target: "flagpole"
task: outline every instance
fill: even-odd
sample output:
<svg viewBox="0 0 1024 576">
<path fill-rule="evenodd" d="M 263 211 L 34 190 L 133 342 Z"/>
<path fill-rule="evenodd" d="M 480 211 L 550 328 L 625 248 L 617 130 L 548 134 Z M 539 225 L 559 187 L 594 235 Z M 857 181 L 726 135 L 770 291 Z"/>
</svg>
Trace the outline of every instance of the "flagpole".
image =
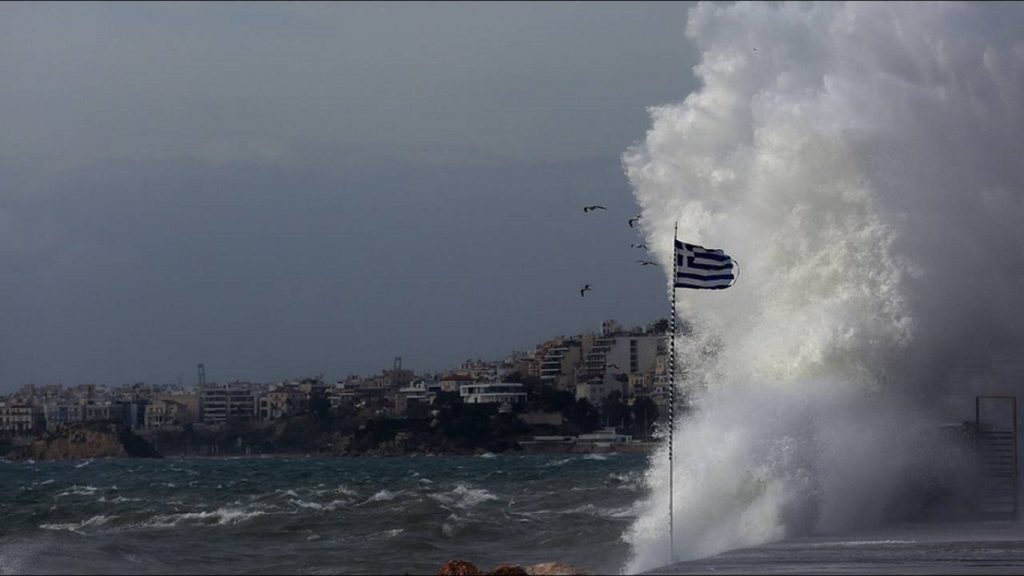
<svg viewBox="0 0 1024 576">
<path fill-rule="evenodd" d="M 671 254 L 673 262 L 671 284 L 671 306 L 669 323 L 670 329 L 669 380 L 669 442 L 668 446 L 669 468 L 669 521 L 670 543 L 670 562 L 674 562 L 674 507 L 673 503 L 674 491 L 673 474 L 674 476 L 673 456 L 675 409 L 675 350 L 676 328 L 676 284 L 678 259 L 676 253 L 676 247 L 678 228 L 678 221 L 675 225 Z"/>
</svg>

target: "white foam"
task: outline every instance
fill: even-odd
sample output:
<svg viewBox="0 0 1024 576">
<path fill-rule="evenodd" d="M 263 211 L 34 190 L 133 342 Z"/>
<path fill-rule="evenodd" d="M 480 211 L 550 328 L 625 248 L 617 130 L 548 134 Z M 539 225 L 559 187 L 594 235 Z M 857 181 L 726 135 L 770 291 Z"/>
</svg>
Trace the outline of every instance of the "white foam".
<svg viewBox="0 0 1024 576">
<path fill-rule="evenodd" d="M 357 492 L 343 484 L 339 484 L 335 489 L 336 493 L 348 496 L 356 496 Z"/>
<path fill-rule="evenodd" d="M 334 500 L 326 503 L 306 501 L 299 499 L 293 499 L 288 502 L 299 508 L 316 510 L 321 511 L 334 511 L 348 504 L 348 500 Z"/>
<path fill-rule="evenodd" d="M 703 85 L 683 102 L 651 108 L 652 125 L 644 140 L 624 155 L 623 162 L 641 212 L 640 231 L 669 278 L 675 225 L 681 240 L 727 251 L 741 264 L 742 275 L 733 287 L 719 291 L 678 290 L 677 313 L 692 324 L 693 334 L 677 340 L 680 395 L 688 395 L 697 411 L 678 422 L 673 436 L 676 561 L 820 530 L 841 532 L 882 522 L 898 486 L 919 469 L 936 469 L 944 460 L 936 431 L 941 400 L 951 391 L 969 396 L 984 390 L 1021 390 L 1024 364 L 1014 358 L 1024 342 L 1024 179 L 1024 44 L 1019 36 L 1022 13 L 1011 5 L 840 3 L 702 3 L 690 11 L 686 32 L 702 55 L 695 72 Z M 668 564 L 668 453 L 661 447 L 645 480 L 651 491 L 625 538 L 633 547 L 627 573 Z"/>
<path fill-rule="evenodd" d="M 472 507 L 484 502 L 497 499 L 495 495 L 483 488 L 473 488 L 472 486 L 462 483 L 458 483 L 452 490 L 446 493 L 435 493 L 430 495 L 431 498 L 443 504 L 464 509 Z"/>
<path fill-rule="evenodd" d="M 56 494 L 56 497 L 75 496 L 90 496 L 95 494 L 98 489 L 94 486 L 89 485 L 83 486 L 73 485 L 72 487 Z"/>
<path fill-rule="evenodd" d="M 249 510 L 234 508 L 222 507 L 212 511 L 195 512 L 155 516 L 140 526 L 151 528 L 166 528 L 173 527 L 183 524 L 212 525 L 236 525 L 266 514 L 266 512 L 259 510 Z"/>
<path fill-rule="evenodd" d="M 128 502 L 137 502 L 143 500 L 140 498 L 131 498 L 127 497 L 119 496 L 109 499 L 104 496 L 100 496 L 97 502 L 102 503 L 109 503 L 116 504 Z"/>
<path fill-rule="evenodd" d="M 366 500 L 359 504 L 362 505 L 373 502 L 379 502 L 394 500 L 402 491 L 393 492 L 386 489 L 382 489 L 374 494 Z"/>
<path fill-rule="evenodd" d="M 111 520 L 116 518 L 116 516 L 97 515 L 77 523 L 61 523 L 43 524 L 39 526 L 41 529 L 62 531 L 63 530 L 77 532 L 85 528 L 92 528 L 102 526 L 106 524 Z"/>
<path fill-rule="evenodd" d="M 543 465 L 543 467 L 557 467 L 562 466 L 572 461 L 572 458 L 564 458 L 566 459 L 561 459 L 548 462 Z"/>
</svg>

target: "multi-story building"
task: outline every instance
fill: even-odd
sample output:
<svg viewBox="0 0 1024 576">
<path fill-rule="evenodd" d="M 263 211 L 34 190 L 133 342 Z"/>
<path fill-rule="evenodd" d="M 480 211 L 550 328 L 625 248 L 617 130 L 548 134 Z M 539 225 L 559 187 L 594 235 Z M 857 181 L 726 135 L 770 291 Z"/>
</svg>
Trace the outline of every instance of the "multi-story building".
<svg viewBox="0 0 1024 576">
<path fill-rule="evenodd" d="M 164 398 L 155 400 L 145 405 L 144 428 L 156 430 L 181 428 L 192 421 L 190 410 L 188 404 Z"/>
<path fill-rule="evenodd" d="M 54 430 L 61 426 L 85 420 L 85 413 L 84 406 L 78 402 L 50 402 L 43 406 L 47 430 Z"/>
<path fill-rule="evenodd" d="M 200 401 L 201 421 L 205 424 L 222 424 L 229 421 L 251 420 L 257 415 L 256 391 L 251 383 L 235 382 L 233 383 L 218 384 L 214 383 L 203 385 L 200 390 Z"/>
<path fill-rule="evenodd" d="M 574 391 L 577 383 L 577 369 L 582 357 L 582 350 L 580 340 L 563 340 L 559 339 L 551 343 L 546 347 L 541 366 L 540 379 L 560 390 Z"/>
<path fill-rule="evenodd" d="M 328 390 L 328 396 L 332 409 L 355 404 L 359 396 L 359 390 L 362 385 L 362 381 L 359 377 L 349 376 L 345 380 L 336 382 L 335 386 Z"/>
<path fill-rule="evenodd" d="M 616 364 L 614 364 L 610 367 L 609 355 L 616 347 L 618 340 L 615 336 L 610 336 L 604 335 L 602 336 L 588 339 L 589 346 L 586 346 L 587 350 L 583 362 L 583 372 L 584 380 L 589 381 L 595 379 L 601 379 L 607 370 L 611 369 L 620 374 L 626 371 Z"/>
<path fill-rule="evenodd" d="M 439 384 L 442 392 L 460 392 L 462 387 L 463 386 L 477 382 L 472 376 L 464 374 L 453 374 L 442 377 Z"/>
<path fill-rule="evenodd" d="M 669 413 L 669 406 L 671 399 L 671 387 L 670 380 L 667 373 L 655 374 L 652 386 L 652 392 L 650 396 L 658 408 L 658 422 L 666 421 Z"/>
<path fill-rule="evenodd" d="M 309 405 L 309 392 L 304 391 L 298 386 L 284 384 L 260 395 L 258 401 L 258 415 L 260 420 L 273 420 L 306 411 Z"/>
<path fill-rule="evenodd" d="M 662 347 L 663 337 L 654 335 L 626 335 L 611 337 L 603 337 L 596 340 L 595 345 L 588 357 L 586 367 L 588 376 L 598 375 L 609 369 L 614 373 L 635 374 L 653 372 L 659 351 Z"/>
<path fill-rule="evenodd" d="M 648 372 L 628 375 L 628 397 L 633 398 L 644 396 L 650 396 L 653 392 L 653 385 L 655 374 L 652 370 Z"/>
<path fill-rule="evenodd" d="M 504 382 L 500 383 L 478 383 L 462 385 L 460 389 L 460 395 L 465 404 L 502 404 L 512 406 L 523 404 L 527 401 L 527 394 L 522 383 L 513 383 Z"/>
<path fill-rule="evenodd" d="M 28 402 L 16 401 L 0 403 L 0 434 L 15 436 L 22 436 L 35 434 L 41 432 L 45 429 L 45 415 L 42 407 Z"/>
<path fill-rule="evenodd" d="M 83 420 L 88 421 L 108 421 L 125 422 L 125 404 L 107 401 L 101 402 L 85 404 L 82 408 L 83 412 Z"/>
<path fill-rule="evenodd" d="M 406 414 L 409 406 L 415 404 L 427 405 L 431 404 L 435 396 L 441 389 L 440 383 L 435 381 L 421 379 L 413 383 L 409 386 L 400 389 L 394 394 L 393 403 L 395 414 L 400 415 Z"/>
<path fill-rule="evenodd" d="M 525 377 L 540 378 L 541 372 L 541 360 L 536 353 L 528 353 L 514 356 L 506 361 L 510 364 L 512 372 L 517 372 Z"/>
</svg>

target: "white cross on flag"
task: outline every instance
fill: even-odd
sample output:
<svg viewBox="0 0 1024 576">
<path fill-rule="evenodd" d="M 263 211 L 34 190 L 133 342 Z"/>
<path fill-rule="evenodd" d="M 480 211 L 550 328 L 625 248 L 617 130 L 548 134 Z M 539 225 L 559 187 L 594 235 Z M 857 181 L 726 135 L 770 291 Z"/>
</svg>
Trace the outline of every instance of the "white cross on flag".
<svg viewBox="0 0 1024 576">
<path fill-rule="evenodd" d="M 711 289 L 726 289 L 735 283 L 738 267 L 732 258 L 719 249 L 709 249 L 675 240 L 675 247 L 676 268 L 674 286 L 678 288 Z"/>
</svg>

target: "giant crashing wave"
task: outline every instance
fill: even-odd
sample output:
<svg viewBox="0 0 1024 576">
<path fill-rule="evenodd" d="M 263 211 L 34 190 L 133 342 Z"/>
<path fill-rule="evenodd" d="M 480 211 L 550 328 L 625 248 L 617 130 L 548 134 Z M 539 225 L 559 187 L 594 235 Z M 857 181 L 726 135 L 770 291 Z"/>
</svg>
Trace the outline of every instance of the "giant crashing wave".
<svg viewBox="0 0 1024 576">
<path fill-rule="evenodd" d="M 680 103 L 650 108 L 652 124 L 644 140 L 628 150 L 622 159 L 642 214 L 642 232 L 665 269 L 671 270 L 671 240 L 676 222 L 682 240 L 725 250 L 743 265 L 743 277 L 727 291 L 678 291 L 677 313 L 695 328 L 678 342 L 679 389 L 694 410 L 677 422 L 674 444 L 675 560 L 688 559 L 816 531 L 839 532 L 909 517 L 923 506 L 925 480 L 952 477 L 962 462 L 936 431 L 941 423 L 970 417 L 974 393 L 1016 391 L 1024 381 L 1024 366 L 1013 357 L 1024 345 L 1024 130 L 1024 9 L 1014 4 L 894 3 L 702 3 L 691 10 L 685 32 L 703 54 L 695 71 L 703 86 Z M 633 548 L 626 572 L 637 572 L 668 564 L 668 462 L 663 447 L 646 475 L 651 494 L 640 503 L 640 516 L 624 536 Z"/>
</svg>

